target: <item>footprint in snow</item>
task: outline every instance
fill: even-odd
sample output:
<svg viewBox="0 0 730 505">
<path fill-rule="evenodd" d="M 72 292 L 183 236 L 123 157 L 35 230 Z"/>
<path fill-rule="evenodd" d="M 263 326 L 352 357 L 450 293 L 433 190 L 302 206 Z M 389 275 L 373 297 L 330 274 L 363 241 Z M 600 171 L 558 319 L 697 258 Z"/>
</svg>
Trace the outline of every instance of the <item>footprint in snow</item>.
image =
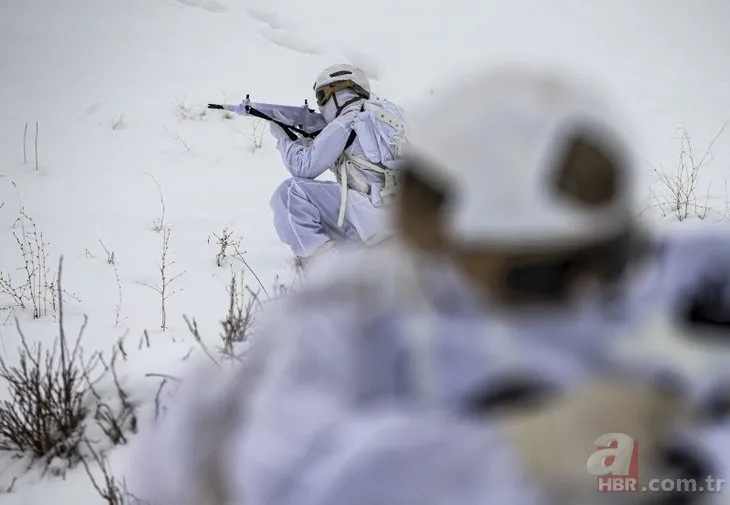
<svg viewBox="0 0 730 505">
<path fill-rule="evenodd" d="M 321 55 L 325 53 L 318 47 L 288 32 L 273 29 L 261 30 L 262 34 L 266 39 L 275 44 L 285 48 L 302 54 L 311 55 Z"/>
<path fill-rule="evenodd" d="M 249 7 L 246 10 L 251 18 L 265 25 L 260 31 L 261 35 L 269 41 L 284 48 L 307 55 L 320 55 L 326 53 L 317 46 L 306 41 L 295 35 L 290 31 L 291 27 L 284 23 L 278 14 Z"/>
<path fill-rule="evenodd" d="M 216 0 L 176 0 L 180 3 L 187 6 L 201 9 L 216 13 L 225 11 L 227 9 L 223 4 Z"/>
<path fill-rule="evenodd" d="M 265 24 L 269 27 L 274 30 L 279 30 L 287 28 L 280 18 L 276 13 L 263 11 L 256 9 L 250 8 L 246 9 L 251 18 L 257 21 Z"/>
<path fill-rule="evenodd" d="M 103 106 L 103 102 L 98 102 L 93 104 L 86 109 L 86 114 L 88 115 L 92 115 L 96 112 Z"/>
</svg>

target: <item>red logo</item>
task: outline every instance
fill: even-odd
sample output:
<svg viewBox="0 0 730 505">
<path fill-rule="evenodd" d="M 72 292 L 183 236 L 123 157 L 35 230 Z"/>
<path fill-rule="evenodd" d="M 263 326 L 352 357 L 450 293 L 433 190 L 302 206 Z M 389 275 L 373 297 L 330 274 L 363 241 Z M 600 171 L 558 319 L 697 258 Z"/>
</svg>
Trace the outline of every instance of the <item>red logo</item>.
<svg viewBox="0 0 730 505">
<path fill-rule="evenodd" d="M 597 475 L 597 491 L 602 492 L 638 492 L 638 442 L 631 437 L 623 433 L 607 433 L 597 438 L 593 444 L 598 448 L 587 460 L 587 470 L 593 475 Z"/>
</svg>

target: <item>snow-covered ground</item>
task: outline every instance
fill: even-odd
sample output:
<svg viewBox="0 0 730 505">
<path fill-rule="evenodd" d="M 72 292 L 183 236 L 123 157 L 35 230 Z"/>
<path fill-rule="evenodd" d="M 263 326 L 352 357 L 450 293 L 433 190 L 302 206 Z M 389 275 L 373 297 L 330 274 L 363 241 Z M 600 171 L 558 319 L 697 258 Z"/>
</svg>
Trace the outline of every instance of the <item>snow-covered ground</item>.
<svg viewBox="0 0 730 505">
<path fill-rule="evenodd" d="M 700 156 L 730 115 L 729 4 L 726 0 L 665 1 L 423 0 L 418 2 L 315 0 L 2 0 L 0 10 L 0 271 L 23 282 L 23 261 L 16 240 L 20 204 L 44 236 L 51 280 L 63 254 L 66 330 L 74 337 L 85 313 L 90 317 L 83 346 L 87 356 L 98 350 L 109 355 L 117 340 L 126 335 L 127 360 L 118 363 L 119 379 L 134 401 L 145 405 L 140 415 L 148 415 L 160 380 L 145 373 L 174 374 L 202 354 L 181 316 L 196 317 L 203 338 L 213 346 L 226 310 L 231 268 L 240 273 L 244 266 L 234 258 L 216 266 L 217 238 L 226 230 L 233 232 L 244 258 L 270 292 L 276 282 L 290 283 L 294 274 L 292 253 L 277 240 L 267 202 L 273 190 L 287 176 L 266 127 L 247 118 L 230 118 L 203 108 L 207 102 L 238 103 L 248 92 L 254 101 L 299 104 L 311 95 L 312 80 L 323 66 L 345 60 L 359 65 L 371 74 L 375 92 L 407 106 L 438 92 L 450 71 L 513 58 L 555 62 L 594 77 L 623 105 L 633 125 L 646 182 L 643 189 L 648 208 L 655 203 L 648 188 L 661 195 L 664 188 L 651 177 L 651 166 L 675 175 L 680 146 L 677 127 L 686 127 Z M 62 477 L 40 477 L 37 469 L 22 475 L 23 462 L 0 457 L 0 505 L 34 505 L 52 503 L 103 504 L 81 467 Z M 51 344 L 58 330 L 50 305 L 47 316 L 33 320 L 30 310 L 0 310 L 0 350 L 11 360 L 20 341 L 11 316 L 16 314 L 29 340 Z M 730 174 L 730 130 L 714 144 L 714 155 L 701 174 L 698 197 L 724 215 L 726 208 L 725 174 Z M 169 285 L 166 332 L 161 329 L 160 295 L 144 284 L 156 285 L 164 231 L 154 231 L 163 215 L 158 185 L 164 199 L 164 229 L 169 231 L 168 279 L 182 273 Z M 110 452 L 110 464 L 122 476 L 128 445 Z M 244 281 L 256 290 L 258 283 L 248 271 Z M 137 346 L 146 328 L 151 345 Z"/>
</svg>

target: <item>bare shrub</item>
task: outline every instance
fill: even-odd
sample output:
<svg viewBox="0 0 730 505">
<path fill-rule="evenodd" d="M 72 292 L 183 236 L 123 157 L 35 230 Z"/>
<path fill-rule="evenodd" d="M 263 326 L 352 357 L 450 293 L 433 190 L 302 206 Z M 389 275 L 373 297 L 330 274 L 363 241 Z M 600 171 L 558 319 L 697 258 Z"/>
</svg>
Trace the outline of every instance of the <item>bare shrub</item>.
<svg viewBox="0 0 730 505">
<path fill-rule="evenodd" d="M 196 342 L 210 360 L 218 366 L 221 365 L 218 355 L 226 359 L 237 359 L 235 348 L 236 344 L 246 341 L 250 336 L 253 328 L 254 318 L 257 309 L 261 304 L 258 293 L 251 290 L 243 282 L 244 275 L 242 271 L 238 279 L 232 269 L 230 282 L 227 289 L 229 300 L 225 318 L 221 321 L 222 331 L 219 335 L 221 340 L 220 346 L 217 350 L 218 354 L 211 352 L 200 334 L 196 318 L 190 319 L 184 314 L 183 318 L 187 325 L 189 331 Z M 244 296 L 248 292 L 248 297 Z"/>
<path fill-rule="evenodd" d="M 234 250 L 234 254 L 233 257 L 242 263 L 247 270 L 253 275 L 258 285 L 261 289 L 267 298 L 268 299 L 272 299 L 268 291 L 254 269 L 253 269 L 245 258 L 244 255 L 246 251 L 241 251 L 237 244 L 233 246 Z"/>
<path fill-rule="evenodd" d="M 277 299 L 287 295 L 291 291 L 293 284 L 298 280 L 302 279 L 296 275 L 290 286 L 288 286 L 281 282 L 278 274 L 275 278 L 273 289 L 272 291 L 273 295 L 272 295 L 274 299 Z"/>
<path fill-rule="evenodd" d="M 219 249 L 216 255 L 216 263 L 218 267 L 222 267 L 229 253 L 229 249 L 238 250 L 242 239 L 233 239 L 234 232 L 229 230 L 225 227 L 220 235 L 213 233 L 212 236 L 217 240 L 216 244 Z M 210 245 L 210 235 L 208 238 L 208 242 Z"/>
<path fill-rule="evenodd" d="M 87 449 L 91 457 L 101 472 L 103 480 L 102 484 L 97 481 L 89 465 L 85 459 L 81 460 L 88 476 L 94 488 L 107 505 L 126 505 L 139 502 L 132 499 L 133 498 L 128 491 L 124 481 L 120 481 L 116 478 L 111 470 L 106 456 L 97 452 L 87 440 L 84 440 Z"/>
<path fill-rule="evenodd" d="M 228 107 L 230 103 L 229 97 L 224 93 L 222 105 L 223 105 L 223 109 L 218 110 L 222 119 L 229 120 L 233 119 L 235 117 L 234 113 L 229 110 Z"/>
<path fill-rule="evenodd" d="M 113 267 L 114 274 L 117 287 L 117 302 L 115 308 L 115 321 L 114 326 L 117 327 L 120 321 L 123 297 L 122 287 L 118 269 L 116 262 L 116 257 L 113 251 L 109 251 L 101 240 L 99 241 L 107 256 L 106 262 Z"/>
<path fill-rule="evenodd" d="M 121 384 L 116 368 L 117 361 L 120 356 L 126 362 L 127 354 L 124 348 L 124 336 L 117 341 L 112 350 L 110 363 L 106 363 L 102 355 L 97 353 L 98 362 L 104 367 L 103 373 L 94 381 L 86 374 L 85 376 L 88 382 L 88 390 L 95 400 L 95 406 L 93 416 L 97 426 L 114 445 L 122 445 L 128 443 L 127 432 L 136 433 L 138 426 L 136 407 L 130 400 L 129 395 Z M 113 378 L 114 389 L 113 398 L 104 398 L 95 387 L 96 382 L 109 375 Z M 113 399 L 119 405 L 112 405 Z"/>
<path fill-rule="evenodd" d="M 49 307 L 55 309 L 54 290 L 53 282 L 49 278 L 49 270 L 46 265 L 47 257 L 46 248 L 47 244 L 44 240 L 43 235 L 31 217 L 27 215 L 18 196 L 19 202 L 19 216 L 16 220 L 14 227 L 19 228 L 19 232 L 14 230 L 13 235 L 16 241 L 23 265 L 20 269 L 23 273 L 22 280 L 16 279 L 7 272 L 0 271 L 0 294 L 4 295 L 10 299 L 10 304 L 0 307 L 0 309 L 19 308 L 23 309 L 30 308 L 35 319 L 47 315 Z"/>
<path fill-rule="evenodd" d="M 59 334 L 50 349 L 39 343 L 31 346 L 25 336 L 16 317 L 16 327 L 21 339 L 18 363 L 14 365 L 9 364 L 4 356 L 0 356 L 0 377 L 7 385 L 10 399 L 0 402 L 0 450 L 33 455 L 34 459 L 45 458 L 49 461 L 56 457 L 73 462 L 79 458 L 78 449 L 84 419 L 87 413 L 84 398 L 87 388 L 85 381 L 85 367 L 81 357 L 81 343 L 88 320 L 86 316 L 75 341 L 71 346 L 64 329 L 61 281 L 62 263 L 61 259 L 58 272 Z"/>
<path fill-rule="evenodd" d="M 190 333 L 206 355 L 214 364 L 220 366 L 220 362 L 216 357 L 209 349 L 203 340 L 202 336 L 200 334 L 197 322 L 194 317 L 192 320 L 185 315 L 183 315 L 183 318 L 186 323 Z"/>
<path fill-rule="evenodd" d="M 115 265 L 116 260 L 115 253 L 107 248 L 101 240 L 99 240 L 100 245 L 101 245 L 105 252 L 107 256 L 106 260 L 107 264 L 114 265 Z M 94 257 L 93 255 L 90 257 Z"/>
<path fill-rule="evenodd" d="M 39 171 L 38 152 L 38 138 L 39 126 L 38 122 L 35 122 L 35 134 L 34 145 L 35 161 L 35 165 L 36 171 Z M 23 165 L 27 164 L 27 141 L 28 123 L 25 123 L 23 138 Z"/>
<path fill-rule="evenodd" d="M 93 259 L 97 257 L 87 248 L 83 249 L 85 250 L 76 258 L 80 258 Z"/>
<path fill-rule="evenodd" d="M 265 135 L 267 127 L 267 122 L 259 118 L 251 117 L 250 120 L 251 124 L 251 128 L 250 132 L 248 136 L 251 142 L 251 152 L 253 153 L 257 150 L 262 148 Z"/>
<path fill-rule="evenodd" d="M 160 274 L 160 279 L 157 285 L 153 285 L 146 283 L 137 283 L 149 288 L 156 292 L 160 295 L 161 319 L 161 328 L 164 332 L 167 328 L 167 316 L 166 303 L 169 298 L 180 290 L 171 291 L 171 284 L 185 273 L 184 271 L 174 275 L 170 274 L 169 269 L 176 263 L 168 259 L 169 247 L 169 240 L 171 229 L 166 229 L 163 236 L 161 255 L 161 260 L 158 266 L 158 270 Z"/>
<path fill-rule="evenodd" d="M 167 136 L 174 140 L 184 148 L 188 152 L 192 152 L 191 148 L 187 142 L 177 133 L 172 132 L 164 126 L 163 128 Z"/>
<path fill-rule="evenodd" d="M 230 120 L 234 118 L 235 117 L 233 112 L 231 112 L 228 108 L 228 104 L 224 102 L 223 107 L 224 105 L 224 109 L 220 111 L 221 118 L 223 119 Z"/>
<path fill-rule="evenodd" d="M 174 111 L 179 121 L 192 120 L 197 121 L 206 119 L 207 109 L 201 106 L 192 105 L 187 103 L 187 99 L 184 95 L 182 98 L 179 97 L 175 99 Z"/>
<path fill-rule="evenodd" d="M 659 192 L 651 191 L 651 203 L 649 209 L 656 211 L 662 216 L 672 216 L 681 222 L 689 218 L 704 219 L 712 215 L 723 215 L 710 205 L 710 184 L 704 197 L 698 195 L 700 179 L 704 168 L 713 160 L 713 150 L 716 143 L 727 127 L 727 122 L 718 131 L 706 150 L 700 157 L 696 154 L 692 138 L 686 128 L 680 128 L 680 152 L 677 167 L 674 172 L 668 172 L 663 169 L 651 168 L 659 184 Z"/>
<path fill-rule="evenodd" d="M 307 259 L 302 257 L 296 257 L 294 260 L 294 267 L 297 274 L 298 275 L 306 276 L 306 267 Z"/>
<path fill-rule="evenodd" d="M 152 180 L 157 187 L 160 204 L 161 208 L 160 217 L 153 219 L 153 230 L 158 233 L 162 231 L 165 227 L 165 218 L 166 208 L 163 193 L 160 185 L 154 176 L 150 173 L 146 173 Z"/>
<path fill-rule="evenodd" d="M 256 307 L 260 304 L 258 292 L 253 292 L 248 286 L 244 285 L 244 271 L 240 272 L 239 279 L 232 269 L 230 282 L 228 287 L 229 303 L 225 319 L 221 322 L 222 328 L 220 335 L 222 343 L 219 350 L 224 356 L 233 357 L 235 344 L 248 340 L 253 329 L 253 323 Z M 248 298 L 244 295 L 248 293 Z"/>
<path fill-rule="evenodd" d="M 163 392 L 170 381 L 178 383 L 182 381 L 178 378 L 166 375 L 147 373 L 144 377 L 158 377 L 162 379 L 155 395 L 155 416 L 154 418 L 156 422 L 160 417 L 164 415 L 168 408 L 163 404 L 162 400 L 162 396 Z"/>
<path fill-rule="evenodd" d="M 118 117 L 112 118 L 111 123 L 111 127 L 113 131 L 120 130 L 126 128 L 126 122 L 123 114 L 120 114 Z"/>
<path fill-rule="evenodd" d="M 205 344 L 200 334 L 196 320 L 183 316 L 191 335 L 211 361 L 220 366 L 219 356 L 229 360 L 238 360 L 239 353 L 235 351 L 238 344 L 248 341 L 254 333 L 255 327 L 255 319 L 259 310 L 266 302 L 287 294 L 290 290 L 277 277 L 272 291 L 273 297 L 266 291 L 260 279 L 245 261 L 240 252 L 237 253 L 248 269 L 254 276 L 259 286 L 255 292 L 244 282 L 245 270 L 241 270 L 238 275 L 231 268 L 231 278 L 227 287 L 228 299 L 228 305 L 225 317 L 221 322 L 222 331 L 219 333 L 220 341 L 217 354 L 212 352 Z M 260 292 L 265 292 L 266 299 L 262 299 Z"/>
<path fill-rule="evenodd" d="M 62 276 L 63 258 L 60 258 L 58 273 L 58 335 L 51 346 L 30 345 L 16 317 L 16 327 L 20 337 L 20 342 L 17 364 L 10 365 L 5 356 L 0 355 L 0 379 L 6 383 L 10 399 L 0 402 L 0 450 L 30 456 L 33 461 L 45 461 L 44 475 L 49 470 L 55 474 L 62 474 L 80 461 L 88 468 L 81 445 L 84 441 L 98 463 L 103 463 L 88 442 L 85 434 L 89 426 L 89 413 L 93 413 L 95 424 L 113 445 L 127 443 L 127 432 L 136 432 L 137 420 L 135 408 L 119 381 L 115 366 L 119 356 L 126 360 L 123 337 L 115 344 L 110 365 L 106 364 L 101 352 L 96 352 L 88 362 L 84 360 L 81 343 L 89 320 L 85 315 L 74 343 L 68 340 L 64 327 Z M 97 392 L 95 385 L 110 373 L 115 387 L 112 394 L 104 397 Z M 98 364 L 104 365 L 104 371 L 92 380 L 91 376 Z M 116 398 L 120 406 L 111 404 Z M 110 490 L 107 479 L 106 491 Z"/>
</svg>

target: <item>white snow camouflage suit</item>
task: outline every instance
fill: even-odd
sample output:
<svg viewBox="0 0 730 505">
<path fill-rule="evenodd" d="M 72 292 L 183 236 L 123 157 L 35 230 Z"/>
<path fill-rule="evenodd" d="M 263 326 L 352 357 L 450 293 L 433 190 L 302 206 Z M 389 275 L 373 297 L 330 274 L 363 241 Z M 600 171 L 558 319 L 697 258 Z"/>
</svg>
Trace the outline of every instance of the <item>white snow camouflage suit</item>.
<svg viewBox="0 0 730 505">
<path fill-rule="evenodd" d="M 727 355 L 708 353 L 694 360 L 688 353 L 685 369 L 651 354 L 641 354 L 641 336 L 655 314 L 681 315 L 707 280 L 730 280 L 730 239 L 724 232 L 668 237 L 628 280 L 614 300 L 586 299 L 560 313 L 520 313 L 513 318 L 479 304 L 466 281 L 444 260 L 416 258 L 398 242 L 381 248 L 340 255 L 323 271 L 313 273 L 309 286 L 281 301 L 271 312 L 242 368 L 227 372 L 213 371 L 192 375 L 182 386 L 165 418 L 138 443 L 133 465 L 132 492 L 159 505 L 216 503 L 258 505 L 471 504 L 551 504 L 550 497 L 526 477 L 524 466 L 507 440 L 499 421 L 475 423 L 458 415 L 475 391 L 516 370 L 528 370 L 553 387 L 566 388 L 607 371 L 635 377 L 667 369 L 689 379 L 698 401 L 709 392 L 711 383 L 726 372 Z M 686 433 L 713 457 L 714 477 L 730 477 L 730 429 L 720 425 Z M 730 322 L 730 282 L 723 284 L 713 314 L 718 321 Z M 619 341 L 632 343 L 634 362 L 623 360 L 616 350 Z"/>
</svg>

